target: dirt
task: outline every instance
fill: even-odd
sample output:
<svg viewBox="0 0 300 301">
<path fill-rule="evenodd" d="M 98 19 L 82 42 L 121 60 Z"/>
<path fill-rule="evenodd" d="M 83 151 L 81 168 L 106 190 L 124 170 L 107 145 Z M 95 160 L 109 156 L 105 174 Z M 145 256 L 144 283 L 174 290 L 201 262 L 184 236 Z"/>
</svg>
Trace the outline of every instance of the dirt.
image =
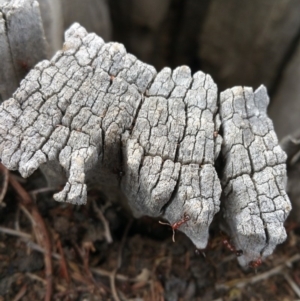
<svg viewBox="0 0 300 301">
<path fill-rule="evenodd" d="M 277 247 L 276 252 L 256 268 L 243 269 L 237 264 L 236 251 L 228 246 L 230 239 L 219 231 L 217 216 L 211 228 L 209 246 L 204 250 L 196 250 L 190 240 L 178 230 L 173 243 L 171 227 L 159 224 L 159 220 L 147 217 L 135 219 L 118 203 L 109 203 L 101 193 L 95 189 L 89 192 L 88 205 L 79 207 L 69 204 L 55 202 L 52 197 L 55 190 L 49 190 L 41 174 L 37 172 L 26 181 L 22 180 L 21 185 L 31 197 L 46 227 L 51 247 L 52 256 L 47 257 L 44 231 L 39 231 L 39 222 L 31 211 L 32 207 L 24 205 L 18 191 L 10 185 L 1 204 L 0 213 L 0 300 L 66 300 L 92 300 L 171 301 L 196 300 L 200 301 L 269 300 L 291 301 L 299 298 L 300 274 L 300 225 L 291 219 L 286 224 L 288 238 L 284 244 Z M 105 230 L 103 221 L 93 208 L 93 202 L 102 213 L 105 220 L 108 224 L 109 231 Z M 49 265 L 45 261 L 51 259 L 52 270 L 49 276 Z M 13 233 L 7 233 L 7 229 L 13 230 Z M 1 175 L 0 183 L 5 180 Z M 109 233 L 112 239 L 110 244 Z"/>
</svg>

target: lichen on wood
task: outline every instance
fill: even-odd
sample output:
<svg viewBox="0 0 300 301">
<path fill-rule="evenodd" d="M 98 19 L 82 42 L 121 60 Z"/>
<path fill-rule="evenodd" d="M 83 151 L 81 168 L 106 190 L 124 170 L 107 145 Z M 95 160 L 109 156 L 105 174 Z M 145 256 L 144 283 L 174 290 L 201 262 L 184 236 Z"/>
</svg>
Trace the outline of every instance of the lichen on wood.
<svg viewBox="0 0 300 301">
<path fill-rule="evenodd" d="M 197 248 L 206 248 L 209 228 L 215 214 L 220 210 L 221 185 L 218 175 L 222 175 L 222 186 L 224 197 L 223 211 L 231 236 L 237 247 L 241 247 L 244 253 L 240 260 L 241 265 L 246 265 L 253 260 L 271 254 L 275 246 L 285 239 L 284 221 L 290 209 L 290 203 L 284 191 L 285 171 L 285 155 L 278 145 L 271 121 L 266 115 L 267 95 L 264 88 L 258 89 L 254 94 L 250 88 L 235 87 L 222 93 L 219 105 L 217 87 L 210 76 L 199 71 L 193 75 L 186 65 L 175 69 L 165 68 L 157 73 L 155 68 L 140 61 L 134 56 L 127 53 L 123 45 L 116 43 L 106 43 L 95 34 L 89 33 L 76 22 L 66 33 L 64 46 L 52 59 L 40 62 L 26 77 L 12 97 L 0 106 L 0 157 L 4 165 L 10 169 L 19 171 L 23 177 L 28 177 L 40 166 L 50 182 L 65 183 L 63 190 L 53 196 L 56 200 L 85 205 L 87 198 L 87 183 L 96 184 L 108 194 L 112 195 L 119 190 L 136 216 L 148 215 L 155 217 L 162 216 L 172 225 L 186 218 L 179 228 L 193 241 Z M 216 170 L 215 164 L 222 146 L 223 170 Z"/>
</svg>

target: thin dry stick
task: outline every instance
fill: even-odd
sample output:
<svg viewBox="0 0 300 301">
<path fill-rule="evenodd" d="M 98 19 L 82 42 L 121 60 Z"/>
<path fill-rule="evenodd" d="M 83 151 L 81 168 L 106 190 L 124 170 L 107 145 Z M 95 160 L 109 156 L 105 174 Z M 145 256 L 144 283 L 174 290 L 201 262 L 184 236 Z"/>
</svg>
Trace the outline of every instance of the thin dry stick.
<svg viewBox="0 0 300 301">
<path fill-rule="evenodd" d="M 91 268 L 91 270 L 94 274 L 105 277 L 110 277 L 112 272 L 110 271 L 105 270 L 100 268 Z M 131 281 L 135 281 L 134 279 L 130 279 L 130 278 L 124 275 L 120 274 L 116 274 L 115 277 L 117 280 L 122 281 L 126 281 L 124 282 Z"/>
<path fill-rule="evenodd" d="M 82 260 L 84 269 L 87 277 L 88 277 L 89 283 L 93 285 L 96 289 L 97 287 L 97 283 L 94 278 L 89 267 L 89 250 L 88 248 L 84 248 L 80 249 L 77 244 L 74 244 L 74 246 L 80 256 Z"/>
<path fill-rule="evenodd" d="M 36 222 L 33 217 L 30 213 L 26 208 L 26 207 L 21 204 L 19 204 L 19 207 L 22 211 L 27 217 L 30 221 L 32 225 L 36 226 Z"/>
<path fill-rule="evenodd" d="M 300 260 L 300 254 L 297 253 L 291 257 L 282 264 L 281 264 L 266 272 L 256 275 L 252 277 L 240 280 L 241 279 L 236 279 L 229 281 L 225 283 L 216 285 L 217 290 L 218 289 L 228 289 L 234 287 L 236 287 L 241 288 L 250 283 L 252 284 L 267 279 L 272 276 L 282 272 L 285 268 L 295 262 Z"/>
<path fill-rule="evenodd" d="M 132 225 L 133 221 L 133 219 L 130 219 L 130 220 L 127 225 L 124 232 L 122 239 L 121 244 L 119 248 L 118 255 L 118 263 L 117 268 L 118 270 L 121 266 L 122 264 L 122 254 L 123 250 L 126 240 L 128 233 Z"/>
<path fill-rule="evenodd" d="M 15 218 L 14 225 L 15 230 L 20 231 L 20 225 L 19 221 L 20 213 L 20 208 L 18 205 Z"/>
<path fill-rule="evenodd" d="M 48 192 L 55 191 L 59 189 L 56 187 L 43 187 L 45 188 L 41 188 L 29 191 L 29 194 L 33 196 L 36 196 L 38 194 Z"/>
<path fill-rule="evenodd" d="M 112 243 L 113 241 L 110 230 L 109 224 L 101 210 L 98 207 L 95 201 L 93 201 L 92 204 L 94 211 L 99 219 L 100 219 L 104 227 L 104 232 L 106 240 L 108 244 Z"/>
<path fill-rule="evenodd" d="M 10 231 L 5 232 L 12 235 L 21 237 L 22 241 L 27 244 L 26 245 L 26 246 L 33 250 L 37 251 L 43 254 L 47 253 L 46 252 L 42 247 L 30 240 L 31 237 L 32 239 L 32 236 L 26 233 L 6 228 L 13 231 L 14 233 Z M 90 271 L 95 274 L 103 277 L 107 277 L 110 278 L 112 274 L 112 271 L 108 271 L 104 269 L 100 268 L 90 268 Z M 122 274 L 115 274 L 115 279 L 126 282 L 135 282 L 138 280 L 135 278 L 129 278 L 129 277 Z M 52 252 L 51 255 L 54 259 L 58 260 L 62 260 L 62 256 L 58 253 Z M 72 264 L 72 262 L 66 259 L 65 260 L 68 265 Z M 42 279 L 44 284 L 45 282 L 42 278 L 41 278 L 39 278 L 39 282 Z M 35 274 L 30 274 L 31 278 Z"/>
<path fill-rule="evenodd" d="M 285 273 L 283 274 L 286 280 L 289 284 L 297 296 L 300 298 L 300 289 L 299 287 L 290 276 L 288 273 Z"/>
<path fill-rule="evenodd" d="M 52 271 L 51 248 L 51 244 L 47 229 L 45 223 L 31 197 L 15 178 L 10 176 L 8 180 L 19 196 L 21 202 L 31 213 L 32 217 L 34 221 L 33 227 L 37 241 L 45 249 L 44 258 L 45 264 L 46 282 L 46 286 L 45 301 L 51 301 L 52 291 Z"/>
<path fill-rule="evenodd" d="M 117 266 L 111 273 L 110 276 L 110 284 L 114 300 L 116 301 L 120 301 L 120 299 L 118 295 L 115 283 L 116 274 L 119 268 L 121 267 L 122 263 L 122 254 L 123 250 L 126 240 L 129 230 L 132 224 L 133 220 L 131 219 L 128 223 L 125 229 L 120 246 L 118 251 Z"/>
<path fill-rule="evenodd" d="M 68 271 L 66 260 L 64 254 L 64 253 L 60 239 L 58 237 L 57 242 L 57 247 L 59 251 L 61 257 L 60 264 L 61 271 L 63 275 L 67 282 L 68 283 L 70 283 L 70 277 Z"/>
<path fill-rule="evenodd" d="M 3 177 L 3 182 L 2 189 L 0 195 L 0 204 L 2 204 L 2 203 L 7 191 L 9 175 L 9 171 L 0 163 L 0 169 L 2 173 Z"/>
<path fill-rule="evenodd" d="M 111 271 L 108 271 L 101 268 L 90 268 L 90 269 L 94 274 L 105 277 L 110 277 L 111 273 Z M 45 252 L 45 250 L 35 243 L 31 241 L 27 241 L 26 239 L 25 243 L 27 244 L 27 247 L 31 248 L 31 249 L 39 252 L 44 254 Z M 122 274 L 116 274 L 116 279 L 120 281 L 135 281 L 135 279 L 131 279 L 128 277 Z M 51 253 L 52 257 L 57 260 L 61 260 L 61 255 L 57 253 L 53 252 Z M 69 265 L 72 263 L 71 261 L 67 260 L 66 260 Z"/>
<path fill-rule="evenodd" d="M 117 270 L 118 269 L 114 269 L 110 274 L 109 281 L 110 279 L 110 285 L 113 297 L 115 301 L 121 301 L 118 295 L 115 282 L 115 278 Z"/>
<path fill-rule="evenodd" d="M 21 300 L 26 293 L 27 291 L 27 285 L 25 285 L 27 284 L 23 285 L 19 292 L 17 294 L 13 299 L 12 301 L 17 301 Z"/>
<path fill-rule="evenodd" d="M 3 227 L 0 226 L 0 232 L 11 235 L 16 236 L 22 237 L 26 239 L 32 239 L 32 235 L 29 234 L 21 231 L 15 230 L 9 228 Z"/>
</svg>

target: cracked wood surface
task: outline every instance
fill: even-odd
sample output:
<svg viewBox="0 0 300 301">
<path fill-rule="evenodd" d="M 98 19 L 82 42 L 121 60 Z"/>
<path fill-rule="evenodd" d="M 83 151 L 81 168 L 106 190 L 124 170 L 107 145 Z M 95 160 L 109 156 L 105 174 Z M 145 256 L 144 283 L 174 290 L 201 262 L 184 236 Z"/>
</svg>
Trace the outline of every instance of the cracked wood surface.
<svg viewBox="0 0 300 301">
<path fill-rule="evenodd" d="M 286 155 L 280 147 L 271 121 L 267 116 L 266 112 L 269 100 L 265 87 L 261 86 L 255 92 L 250 88 L 235 87 L 221 93 L 220 102 L 220 114 L 222 121 L 222 129 L 224 141 L 222 154 L 225 164 L 222 174 L 222 184 L 224 191 L 223 214 L 228 225 L 236 248 L 243 250 L 243 256 L 238 257 L 239 262 L 244 265 L 261 257 L 264 258 L 272 253 L 277 244 L 282 243 L 286 238 L 286 233 L 283 224 L 291 209 L 290 201 L 285 191 L 286 175 Z"/>
<path fill-rule="evenodd" d="M 222 174 L 222 186 L 224 194 L 224 214 L 234 241 L 245 253 L 239 260 L 242 265 L 270 254 L 276 245 L 285 239 L 284 221 L 290 209 L 289 201 L 284 191 L 285 173 L 285 155 L 278 145 L 271 121 L 266 114 L 268 99 L 264 88 L 258 89 L 254 94 L 250 88 L 236 87 L 221 94 L 219 117 L 217 87 L 210 76 L 200 71 L 191 76 L 190 68 L 183 66 L 175 69 L 165 68 L 158 73 L 153 67 L 142 62 L 132 55 L 127 53 L 123 45 L 116 43 L 106 43 L 95 34 L 89 33 L 76 22 L 66 33 L 64 47 L 49 61 L 42 61 L 28 74 L 12 97 L 0 106 L 0 157 L 4 165 L 10 169 L 19 171 L 23 177 L 28 177 L 40 166 L 51 183 L 65 183 L 63 190 L 53 196 L 58 201 L 64 201 L 76 204 L 85 204 L 87 197 L 87 183 L 96 184 L 111 196 L 120 189 L 135 215 L 164 216 L 172 225 L 188 215 L 188 221 L 179 227 L 193 241 L 197 248 L 203 248 L 207 245 L 209 225 L 220 207 L 221 185 L 215 166 L 222 145 L 223 160 L 225 164 Z M 218 133 L 221 124 L 223 139 Z M 116 173 L 123 176 L 119 180 Z M 253 220 L 255 227 L 248 222 Z"/>
</svg>

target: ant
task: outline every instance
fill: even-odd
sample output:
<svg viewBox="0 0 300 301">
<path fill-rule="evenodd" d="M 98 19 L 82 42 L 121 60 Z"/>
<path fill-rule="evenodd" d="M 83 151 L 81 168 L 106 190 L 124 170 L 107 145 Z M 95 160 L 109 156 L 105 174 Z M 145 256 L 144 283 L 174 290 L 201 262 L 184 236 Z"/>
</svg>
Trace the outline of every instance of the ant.
<svg viewBox="0 0 300 301">
<path fill-rule="evenodd" d="M 234 252 L 236 255 L 238 257 L 243 255 L 243 250 L 237 250 L 234 245 L 232 245 L 228 239 L 223 239 L 225 240 L 222 240 L 223 245 L 229 250 L 232 252 Z"/>
<path fill-rule="evenodd" d="M 259 258 L 255 260 L 250 262 L 249 265 L 249 267 L 256 269 L 257 268 L 262 264 L 262 260 L 263 259 Z"/>
<path fill-rule="evenodd" d="M 110 84 L 112 84 L 113 80 L 114 82 L 115 77 L 116 76 L 110 75 Z"/>
<path fill-rule="evenodd" d="M 173 224 L 163 222 L 159 221 L 159 223 L 163 225 L 167 225 L 171 227 L 173 232 L 172 239 L 173 242 L 175 242 L 175 230 L 176 230 L 183 224 L 190 220 L 190 216 L 185 213 L 184 214 L 183 218 L 179 221 L 178 221 Z"/>
</svg>

